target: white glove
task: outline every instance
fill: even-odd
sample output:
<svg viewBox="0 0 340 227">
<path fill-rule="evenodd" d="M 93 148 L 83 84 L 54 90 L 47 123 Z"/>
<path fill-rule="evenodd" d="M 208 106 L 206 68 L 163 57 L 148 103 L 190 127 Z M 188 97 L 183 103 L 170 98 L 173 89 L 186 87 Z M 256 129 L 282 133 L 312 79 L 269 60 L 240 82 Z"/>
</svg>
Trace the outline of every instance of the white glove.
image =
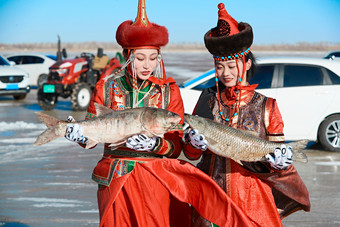
<svg viewBox="0 0 340 227">
<path fill-rule="evenodd" d="M 198 130 L 194 129 L 191 129 L 188 134 L 189 134 L 189 139 L 192 146 L 198 149 L 204 150 L 203 151 L 207 149 L 208 142 L 207 141 L 204 136 L 205 135 L 199 134 Z"/>
<path fill-rule="evenodd" d="M 292 149 L 289 145 L 287 148 L 285 144 L 281 144 L 281 148 L 276 148 L 274 152 L 274 157 L 270 154 L 268 154 L 265 156 L 272 168 L 280 170 L 284 169 L 291 165 L 293 163 L 292 154 Z"/>
<path fill-rule="evenodd" d="M 83 136 L 84 132 L 83 127 L 78 124 L 67 124 L 67 130 L 66 128 L 65 138 L 73 142 L 82 143 L 82 144 L 86 144 L 88 140 L 88 138 Z M 67 120 L 69 121 L 67 122 L 75 122 L 75 120 L 72 116 L 68 116 Z"/>
<path fill-rule="evenodd" d="M 153 137 L 149 138 L 149 137 L 143 134 L 138 134 L 140 135 L 135 135 L 127 139 L 126 146 L 128 148 L 140 151 L 149 151 L 149 152 L 153 150 L 156 144 L 157 140 L 158 137 Z"/>
</svg>

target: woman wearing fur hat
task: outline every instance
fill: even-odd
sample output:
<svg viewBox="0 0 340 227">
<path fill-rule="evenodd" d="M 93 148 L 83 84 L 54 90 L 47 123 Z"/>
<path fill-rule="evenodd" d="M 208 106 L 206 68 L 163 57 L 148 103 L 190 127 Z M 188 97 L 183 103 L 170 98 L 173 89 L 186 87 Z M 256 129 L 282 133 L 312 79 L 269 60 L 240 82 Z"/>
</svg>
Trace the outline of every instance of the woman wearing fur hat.
<svg viewBox="0 0 340 227">
<path fill-rule="evenodd" d="M 168 42 L 168 32 L 166 27 L 158 25 L 149 21 L 146 14 L 145 5 L 145 1 L 139 1 L 138 12 L 137 16 L 134 22 L 130 20 L 122 22 L 116 32 L 116 39 L 123 49 L 123 55 L 126 61 L 120 71 L 100 80 L 97 84 L 92 96 L 86 117 L 88 119 L 96 117 L 96 109 L 94 104 L 97 103 L 108 107 L 116 111 L 132 108 L 141 107 L 152 107 L 166 109 L 177 114 L 183 118 L 184 113 L 184 109 L 178 85 L 172 78 L 166 78 L 160 47 L 165 46 Z M 163 157 L 174 158 L 178 157 L 182 148 L 182 120 L 176 130 L 166 133 L 163 138 L 157 137 L 149 137 L 143 134 L 131 136 L 127 141 L 126 145 L 113 150 L 109 146 L 109 144 L 105 144 L 103 158 L 99 161 L 92 174 L 92 179 L 99 184 L 98 198 L 101 220 L 101 225 L 108 224 L 107 220 L 111 218 L 109 226 L 125 226 L 124 219 L 128 220 L 140 217 L 133 217 L 133 212 L 128 212 L 132 217 L 123 217 L 117 214 L 124 209 L 130 209 L 128 203 L 134 199 L 128 200 L 128 195 L 124 198 L 119 197 L 113 198 L 112 192 L 114 185 L 118 188 L 116 180 L 133 170 L 137 162 L 143 162 L 147 160 L 158 159 Z M 77 124 L 69 126 L 65 137 L 72 141 L 76 140 L 83 144 L 87 142 L 87 138 L 84 138 L 82 131 Z M 119 205 L 112 206 L 114 199 L 117 201 Z M 137 206 L 137 201 L 134 201 L 135 205 Z M 136 220 L 136 223 L 143 223 Z M 108 201 L 112 201 L 110 205 Z M 112 213 L 116 212 L 116 216 Z"/>
<path fill-rule="evenodd" d="M 190 213 L 189 204 L 196 208 L 200 214 L 206 218 L 222 225 L 228 224 L 226 217 L 208 211 L 217 207 L 221 212 L 233 214 L 239 222 L 248 226 L 253 224 L 231 201 L 213 180 L 190 164 L 176 159 L 182 150 L 182 128 L 184 109 L 178 86 L 172 78 L 166 78 L 160 47 L 166 45 L 168 41 L 168 32 L 165 27 L 149 22 L 146 13 L 144 0 L 139 0 L 138 14 L 134 22 L 128 21 L 121 23 L 117 30 L 116 35 L 117 42 L 123 47 L 123 52 L 126 62 L 120 71 L 101 80 L 97 84 L 88 108 L 87 119 L 96 117 L 95 103 L 106 106 L 116 111 L 145 106 L 165 109 L 178 114 L 182 119 L 176 130 L 165 133 L 164 138 L 156 137 L 149 138 L 145 135 L 135 135 L 128 139 L 125 145 L 114 149 L 105 144 L 103 157 L 94 169 L 92 179 L 100 185 L 97 193 L 100 219 L 100 226 L 190 226 Z M 83 144 L 87 142 L 87 138 L 83 135 L 81 127 L 77 124 L 69 124 L 65 137 L 70 140 Z M 205 197 L 208 202 L 203 204 L 199 199 Z"/>
<path fill-rule="evenodd" d="M 215 64 L 216 86 L 203 91 L 197 103 L 193 114 L 212 119 L 223 124 L 236 128 L 255 132 L 260 138 L 281 143 L 274 152 L 274 156 L 266 155 L 268 162 L 242 162 L 242 166 L 232 160 L 214 154 L 207 149 L 207 140 L 196 130 L 190 130 L 184 148 L 186 156 L 192 160 L 198 159 L 203 155 L 198 167 L 215 180 L 230 197 L 245 213 L 250 218 L 261 226 L 282 226 L 281 220 L 292 212 L 302 209 L 309 212 L 310 206 L 308 191 L 292 164 L 292 149 L 283 144 L 284 140 L 283 129 L 284 124 L 275 99 L 267 97 L 254 91 L 257 85 L 252 85 L 248 83 L 255 69 L 255 59 L 250 49 L 253 39 L 252 27 L 246 23 L 239 23 L 227 13 L 223 3 L 218 4 L 219 12 L 219 17 L 217 26 L 206 33 L 204 37 L 206 47 L 213 56 Z M 194 210 L 192 220 L 193 226 L 211 226 L 210 222 L 200 217 Z"/>
</svg>

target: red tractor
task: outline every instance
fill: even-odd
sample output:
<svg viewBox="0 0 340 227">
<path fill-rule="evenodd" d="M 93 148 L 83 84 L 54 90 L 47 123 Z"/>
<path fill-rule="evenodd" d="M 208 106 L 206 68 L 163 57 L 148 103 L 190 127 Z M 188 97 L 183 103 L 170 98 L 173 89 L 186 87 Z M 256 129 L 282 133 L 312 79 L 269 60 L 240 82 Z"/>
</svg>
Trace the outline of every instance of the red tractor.
<svg viewBox="0 0 340 227">
<path fill-rule="evenodd" d="M 121 62 L 124 61 L 120 53 L 117 53 L 116 56 L 109 61 L 106 55 L 103 55 L 103 50 L 99 47 L 97 57 L 90 53 L 81 53 L 80 57 L 76 57 L 75 59 L 65 60 L 58 60 L 55 64 L 50 67 L 47 80 L 42 87 L 38 89 L 37 100 L 38 98 L 38 103 L 43 110 L 51 110 L 55 108 L 59 97 L 66 98 L 71 97 L 71 99 L 73 110 L 77 110 L 81 111 L 86 110 L 90 102 L 92 92 L 98 80 L 119 70 L 122 67 Z M 94 61 L 99 58 L 102 58 L 102 56 L 106 56 L 104 63 L 101 68 L 95 67 Z M 64 48 L 62 54 L 66 57 L 66 52 Z M 61 59 L 59 52 L 59 47 L 57 56 Z"/>
</svg>

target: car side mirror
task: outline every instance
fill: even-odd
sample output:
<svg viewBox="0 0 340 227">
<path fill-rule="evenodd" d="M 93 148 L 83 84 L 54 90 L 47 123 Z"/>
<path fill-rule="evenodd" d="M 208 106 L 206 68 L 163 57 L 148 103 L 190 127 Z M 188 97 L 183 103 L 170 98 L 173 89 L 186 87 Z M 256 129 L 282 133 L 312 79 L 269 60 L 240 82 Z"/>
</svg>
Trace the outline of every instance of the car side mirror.
<svg viewBox="0 0 340 227">
<path fill-rule="evenodd" d="M 10 66 L 15 66 L 17 64 L 13 61 L 9 61 Z"/>
<path fill-rule="evenodd" d="M 335 60 L 335 55 L 332 55 L 330 58 L 330 60 Z"/>
</svg>

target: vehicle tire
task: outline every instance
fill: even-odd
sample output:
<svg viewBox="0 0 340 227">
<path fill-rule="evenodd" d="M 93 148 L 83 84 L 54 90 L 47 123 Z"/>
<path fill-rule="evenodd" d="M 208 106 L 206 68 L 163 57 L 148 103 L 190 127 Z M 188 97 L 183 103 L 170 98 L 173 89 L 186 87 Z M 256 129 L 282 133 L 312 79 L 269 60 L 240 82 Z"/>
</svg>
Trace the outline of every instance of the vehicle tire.
<svg viewBox="0 0 340 227">
<path fill-rule="evenodd" d="M 37 82 L 37 84 L 38 88 L 42 87 L 43 84 L 47 82 L 48 75 L 46 74 L 43 74 L 39 75 Z"/>
<path fill-rule="evenodd" d="M 319 129 L 318 134 L 319 141 L 322 146 L 328 150 L 333 151 L 340 152 L 340 114 L 336 114 L 329 117 L 324 120 L 321 124 Z"/>
<path fill-rule="evenodd" d="M 37 94 L 38 103 L 40 107 L 44 110 L 50 110 L 54 109 L 57 103 L 57 96 L 56 96 L 53 94 L 49 94 L 43 93 L 43 92 L 42 88 L 39 88 Z"/>
<path fill-rule="evenodd" d="M 16 100 L 20 100 L 25 99 L 25 98 L 27 94 L 22 94 L 18 95 L 13 95 L 14 99 Z"/>
<path fill-rule="evenodd" d="M 74 110 L 79 111 L 87 110 L 88 105 L 89 105 L 92 93 L 92 91 L 89 85 L 85 83 L 80 83 L 76 84 L 72 91 L 71 98 L 72 105 Z"/>
</svg>

